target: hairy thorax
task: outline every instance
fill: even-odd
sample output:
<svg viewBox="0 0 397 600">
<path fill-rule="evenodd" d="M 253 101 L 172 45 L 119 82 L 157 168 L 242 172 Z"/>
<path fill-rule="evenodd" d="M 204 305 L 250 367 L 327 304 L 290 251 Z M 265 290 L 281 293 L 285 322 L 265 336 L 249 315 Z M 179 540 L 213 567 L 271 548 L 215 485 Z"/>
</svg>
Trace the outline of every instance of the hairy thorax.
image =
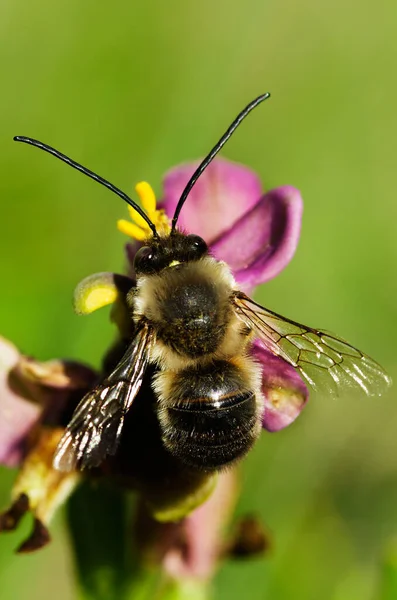
<svg viewBox="0 0 397 600">
<path fill-rule="evenodd" d="M 153 325 L 156 331 L 156 342 L 153 359 L 159 362 L 166 362 L 168 367 L 179 367 L 195 361 L 201 362 L 216 356 L 228 357 L 238 353 L 245 342 L 246 333 L 242 324 L 235 316 L 231 308 L 230 298 L 234 288 L 234 280 L 227 266 L 208 256 L 196 262 L 179 264 L 166 269 L 160 274 L 141 277 L 138 283 L 134 301 L 136 314 L 145 316 Z"/>
</svg>

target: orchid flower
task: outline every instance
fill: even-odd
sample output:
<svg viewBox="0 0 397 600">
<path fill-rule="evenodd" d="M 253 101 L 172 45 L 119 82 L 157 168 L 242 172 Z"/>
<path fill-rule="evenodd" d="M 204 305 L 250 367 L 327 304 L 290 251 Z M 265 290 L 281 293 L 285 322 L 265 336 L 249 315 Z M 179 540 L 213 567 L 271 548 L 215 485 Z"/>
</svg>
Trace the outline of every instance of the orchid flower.
<svg viewBox="0 0 397 600">
<path fill-rule="evenodd" d="M 41 547 L 49 540 L 48 525 L 55 510 L 87 473 L 59 473 L 52 467 L 52 460 L 57 444 L 78 401 L 96 384 L 100 375 L 88 367 L 69 361 L 38 362 L 21 354 L 7 340 L 0 340 L 0 461 L 8 467 L 21 466 L 12 494 L 12 506 L 0 517 L 0 529 L 14 529 L 25 512 L 31 511 L 35 517 L 32 534 L 20 547 L 19 551 L 30 551 Z M 264 193 L 257 175 L 244 166 L 219 158 L 213 161 L 197 182 L 180 216 L 178 227 L 183 231 L 203 236 L 215 258 L 228 264 L 239 289 L 251 295 L 255 288 L 278 275 L 293 257 L 299 240 L 303 202 L 298 190 L 287 185 Z M 143 554 L 156 557 L 164 572 L 173 580 L 208 581 L 222 555 L 221 529 L 234 503 L 236 488 L 233 471 L 223 473 L 217 482 L 200 481 L 197 490 L 171 504 L 168 500 L 155 505 L 148 491 L 147 472 L 137 474 L 130 464 L 131 487 L 140 494 L 146 517 L 156 532 L 154 544 L 148 546 L 148 537 L 143 536 Z M 128 338 L 129 325 L 124 306 L 126 292 L 133 283 L 133 261 L 136 252 L 150 233 L 146 221 L 131 209 L 132 222 L 125 220 L 118 221 L 119 230 L 133 238 L 127 243 L 128 277 L 105 272 L 86 278 L 75 290 L 75 308 L 78 313 L 87 314 L 106 304 L 113 303 L 112 317 L 118 327 L 122 341 Z M 307 402 L 308 391 L 298 372 L 281 358 L 270 353 L 259 340 L 255 340 L 250 351 L 261 367 L 264 402 L 263 428 L 272 433 L 293 423 Z M 136 187 L 143 208 L 160 233 L 169 231 L 169 222 L 184 186 L 199 163 L 178 166 L 165 175 L 163 195 L 158 207 L 152 188 L 144 181 Z M 125 473 L 122 459 L 117 453 L 96 475 L 102 478 Z M 136 529 L 143 531 L 138 520 Z"/>
</svg>

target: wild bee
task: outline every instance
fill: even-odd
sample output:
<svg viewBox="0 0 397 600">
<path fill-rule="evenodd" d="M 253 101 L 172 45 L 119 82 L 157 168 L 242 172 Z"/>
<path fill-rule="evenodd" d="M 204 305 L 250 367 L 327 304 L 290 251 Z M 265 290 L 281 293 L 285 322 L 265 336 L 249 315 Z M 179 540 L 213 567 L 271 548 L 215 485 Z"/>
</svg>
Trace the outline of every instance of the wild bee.
<svg viewBox="0 0 397 600">
<path fill-rule="evenodd" d="M 179 214 L 195 183 L 244 118 L 270 94 L 264 94 L 253 101 L 240 113 L 191 177 L 180 198 L 168 234 L 160 233 L 144 211 L 128 196 L 109 182 L 49 146 L 30 138 L 20 137 L 14 138 L 41 148 L 104 185 L 121 197 L 145 219 L 152 233 L 135 255 L 136 282 L 125 295 L 132 332 L 125 353 L 110 374 L 81 400 L 71 419 L 55 454 L 54 466 L 61 471 L 97 467 L 108 457 L 116 453 L 127 414 L 142 385 L 145 374 L 150 370 L 152 391 L 156 399 L 155 413 L 160 427 L 162 443 L 171 455 L 189 467 L 210 473 L 221 469 L 245 456 L 259 435 L 264 408 L 259 367 L 250 356 L 250 346 L 257 337 L 269 351 L 285 360 L 296 369 L 307 383 L 315 389 L 328 388 L 337 392 L 342 387 L 356 386 L 368 395 L 379 393 L 390 383 L 389 377 L 376 362 L 341 339 L 323 331 L 305 326 L 277 314 L 259 305 L 239 290 L 228 266 L 212 257 L 205 241 L 197 235 L 185 234 L 177 228 Z"/>
</svg>

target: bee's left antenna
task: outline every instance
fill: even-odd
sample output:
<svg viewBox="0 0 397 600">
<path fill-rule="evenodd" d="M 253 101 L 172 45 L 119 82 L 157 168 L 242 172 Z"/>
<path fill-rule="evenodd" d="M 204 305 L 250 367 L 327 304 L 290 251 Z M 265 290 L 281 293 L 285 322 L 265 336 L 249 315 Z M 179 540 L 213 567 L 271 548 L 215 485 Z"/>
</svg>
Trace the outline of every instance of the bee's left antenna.
<svg viewBox="0 0 397 600">
<path fill-rule="evenodd" d="M 158 237 L 158 233 L 154 224 L 143 210 L 125 193 L 107 180 L 98 175 L 92 171 L 73 160 L 59 151 L 48 145 L 35 139 L 23 136 L 14 136 L 14 141 L 26 143 L 39 148 L 51 154 L 57 158 L 101 184 L 119 196 L 133 208 L 146 221 L 153 233 L 154 237 Z"/>
<path fill-rule="evenodd" d="M 204 171 L 215 157 L 247 115 L 262 102 L 270 97 L 270 93 L 264 93 L 249 103 L 238 115 L 218 142 L 200 164 L 189 180 L 184 189 L 177 204 L 172 221 L 172 230 L 174 232 L 181 209 L 194 185 Z"/>
</svg>

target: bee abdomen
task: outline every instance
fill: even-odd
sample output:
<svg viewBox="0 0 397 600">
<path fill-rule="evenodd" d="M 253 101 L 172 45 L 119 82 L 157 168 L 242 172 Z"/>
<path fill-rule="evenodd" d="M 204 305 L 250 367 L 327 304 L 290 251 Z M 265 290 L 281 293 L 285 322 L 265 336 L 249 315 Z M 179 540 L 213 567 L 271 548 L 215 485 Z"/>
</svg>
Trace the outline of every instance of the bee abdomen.
<svg viewBox="0 0 397 600">
<path fill-rule="evenodd" d="M 257 437 L 260 429 L 258 404 L 255 392 L 251 387 L 244 372 L 232 363 L 225 361 L 216 361 L 203 369 L 189 368 L 172 375 L 168 373 L 159 375 L 168 378 L 167 387 L 170 393 L 167 399 L 162 401 L 159 416 L 162 429 L 164 443 L 170 452 L 184 463 L 196 468 L 208 471 L 218 470 L 244 456 L 250 449 Z M 172 383 L 168 380 L 172 376 Z"/>
<path fill-rule="evenodd" d="M 169 426 L 168 433 L 163 438 L 173 454 L 178 456 L 186 464 L 206 470 L 216 470 L 236 460 L 246 454 L 257 437 L 252 434 L 256 424 L 255 407 L 255 397 L 253 392 L 246 392 L 232 397 L 221 407 L 215 407 L 205 401 L 196 411 L 193 403 L 186 402 L 185 407 L 172 408 L 168 409 Z"/>
</svg>

